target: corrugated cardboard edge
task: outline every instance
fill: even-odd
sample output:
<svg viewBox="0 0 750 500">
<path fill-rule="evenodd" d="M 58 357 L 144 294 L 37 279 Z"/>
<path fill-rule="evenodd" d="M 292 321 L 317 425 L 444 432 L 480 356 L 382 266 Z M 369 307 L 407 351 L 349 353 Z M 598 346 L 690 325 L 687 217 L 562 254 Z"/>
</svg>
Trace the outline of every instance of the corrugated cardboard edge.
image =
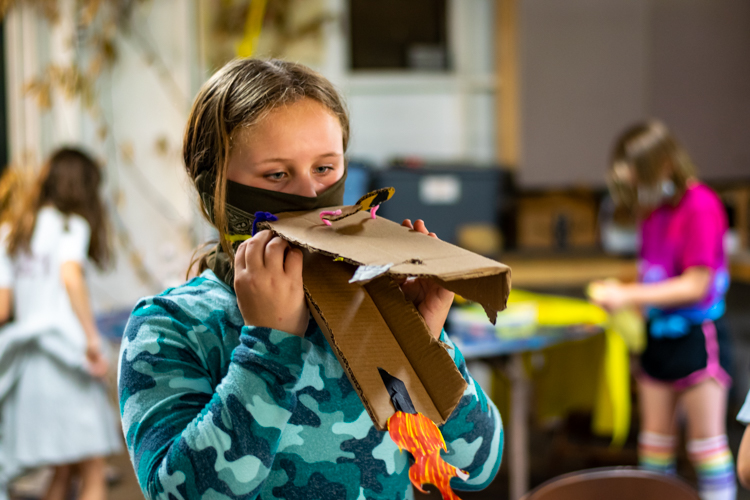
<svg viewBox="0 0 750 500">
<path fill-rule="evenodd" d="M 459 401 L 448 401 L 445 394 L 439 394 L 433 399 L 417 371 L 391 330 L 370 293 L 362 285 L 349 283 L 347 279 L 355 267 L 345 263 L 337 263 L 320 254 L 307 254 L 304 269 L 308 302 L 312 314 L 318 324 L 376 427 L 380 430 L 386 430 L 388 418 L 395 412 L 388 393 L 377 368 L 381 368 L 404 382 L 414 403 L 418 410 L 437 423 L 442 423 L 446 405 L 454 406 Z M 434 363 L 437 370 L 443 372 L 454 371 L 447 376 L 458 377 L 463 382 L 461 375 L 454 369 L 455 365 L 442 347 L 436 345 L 430 348 L 444 354 L 442 362 Z M 414 337 L 429 341 L 430 336 L 424 323 L 419 323 L 424 335 Z M 402 293 L 396 288 L 390 295 L 399 301 L 404 302 Z M 421 322 L 418 312 L 413 311 L 413 315 Z"/>
<path fill-rule="evenodd" d="M 406 300 L 398 285 L 389 277 L 382 277 L 368 283 L 365 288 L 376 305 L 401 348 L 442 417 L 442 421 L 435 422 L 442 425 L 448 419 L 459 402 L 466 389 L 467 384 L 444 345 L 431 334 L 424 320 L 412 303 Z"/>
<path fill-rule="evenodd" d="M 476 268 L 456 273 L 444 273 L 438 274 L 426 272 L 418 258 L 409 258 L 401 262 L 396 262 L 387 273 L 395 278 L 417 277 L 433 279 L 448 289 L 468 300 L 476 302 L 482 306 L 491 322 L 495 324 L 497 313 L 507 307 L 507 299 L 511 285 L 511 272 L 509 267 L 493 260 L 482 257 L 439 240 L 420 235 L 431 245 L 452 247 L 452 252 L 458 252 L 480 263 Z M 317 230 L 321 224 L 315 211 L 311 212 L 278 214 L 279 222 L 264 222 L 258 225 L 263 229 L 268 229 L 297 246 L 315 252 L 358 266 L 365 265 L 381 265 L 387 262 L 363 262 L 350 255 L 344 255 L 330 249 L 319 248 L 285 232 L 280 228 L 284 223 L 284 219 L 294 218 L 306 224 L 310 229 Z M 371 221 L 366 213 L 360 212 L 338 224 L 373 224 L 383 230 L 400 237 L 405 233 L 415 232 L 381 217 Z M 332 239 L 341 237 L 332 231 Z M 333 209 L 342 207 L 329 207 Z"/>
<path fill-rule="evenodd" d="M 496 322 L 498 311 L 493 308 L 488 304 L 494 303 L 493 299 L 484 296 L 483 291 L 489 289 L 483 285 L 483 281 L 487 278 L 495 279 L 494 275 L 490 276 L 483 276 L 471 279 L 465 279 L 453 281 L 445 281 L 434 277 L 432 278 L 442 286 L 466 299 L 479 303 L 483 308 L 493 326 Z M 502 281 L 502 287 L 497 291 L 504 296 L 504 303 L 507 307 L 507 301 L 511 288 L 511 270 L 508 268 Z"/>
</svg>

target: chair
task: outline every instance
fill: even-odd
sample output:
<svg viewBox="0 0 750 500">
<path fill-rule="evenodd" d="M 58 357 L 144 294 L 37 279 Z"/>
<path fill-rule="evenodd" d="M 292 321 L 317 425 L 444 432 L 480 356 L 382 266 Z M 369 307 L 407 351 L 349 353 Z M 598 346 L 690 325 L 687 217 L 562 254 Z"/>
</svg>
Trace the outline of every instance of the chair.
<svg viewBox="0 0 750 500">
<path fill-rule="evenodd" d="M 524 495 L 522 500 L 634 500 L 700 500 L 697 492 L 681 479 L 632 467 L 604 467 L 561 475 L 546 482 Z"/>
</svg>

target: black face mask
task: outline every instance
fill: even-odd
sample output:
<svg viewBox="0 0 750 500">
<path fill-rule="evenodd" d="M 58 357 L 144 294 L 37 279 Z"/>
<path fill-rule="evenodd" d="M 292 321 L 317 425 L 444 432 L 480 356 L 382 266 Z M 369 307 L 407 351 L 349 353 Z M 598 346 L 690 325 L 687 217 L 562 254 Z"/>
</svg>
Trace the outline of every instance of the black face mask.
<svg viewBox="0 0 750 500">
<path fill-rule="evenodd" d="M 346 168 L 343 177 L 317 197 L 307 197 L 279 192 L 248 186 L 227 180 L 226 203 L 226 211 L 228 227 L 228 235 L 251 235 L 255 212 L 268 212 L 274 214 L 297 211 L 308 211 L 320 208 L 343 205 L 344 186 L 347 174 Z M 233 288 L 233 263 L 219 243 L 207 258 L 208 267 L 224 282 Z M 207 171 L 196 177 L 195 185 L 213 221 L 213 204 L 214 178 Z M 239 245 L 240 240 L 234 244 Z"/>
</svg>

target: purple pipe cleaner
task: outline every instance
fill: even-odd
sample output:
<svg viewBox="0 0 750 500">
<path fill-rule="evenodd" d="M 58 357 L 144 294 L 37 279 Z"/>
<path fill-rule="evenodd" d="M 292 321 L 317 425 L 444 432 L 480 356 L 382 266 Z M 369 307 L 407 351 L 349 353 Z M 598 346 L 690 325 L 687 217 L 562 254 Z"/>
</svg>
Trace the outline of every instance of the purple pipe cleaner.
<svg viewBox="0 0 750 500">
<path fill-rule="evenodd" d="M 268 212 L 259 211 L 254 213 L 254 222 L 253 220 L 251 235 L 254 236 L 257 231 L 257 225 L 259 222 L 270 221 L 277 221 L 278 217 Z"/>
</svg>

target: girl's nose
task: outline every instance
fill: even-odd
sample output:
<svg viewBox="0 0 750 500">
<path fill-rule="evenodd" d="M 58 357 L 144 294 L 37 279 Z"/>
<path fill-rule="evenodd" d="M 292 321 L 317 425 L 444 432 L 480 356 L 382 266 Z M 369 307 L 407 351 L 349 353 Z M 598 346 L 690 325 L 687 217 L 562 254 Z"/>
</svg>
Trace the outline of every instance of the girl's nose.
<svg viewBox="0 0 750 500">
<path fill-rule="evenodd" d="M 291 194 L 308 197 L 316 197 L 317 195 L 315 183 L 311 176 L 298 176 L 294 185 Z"/>
</svg>

